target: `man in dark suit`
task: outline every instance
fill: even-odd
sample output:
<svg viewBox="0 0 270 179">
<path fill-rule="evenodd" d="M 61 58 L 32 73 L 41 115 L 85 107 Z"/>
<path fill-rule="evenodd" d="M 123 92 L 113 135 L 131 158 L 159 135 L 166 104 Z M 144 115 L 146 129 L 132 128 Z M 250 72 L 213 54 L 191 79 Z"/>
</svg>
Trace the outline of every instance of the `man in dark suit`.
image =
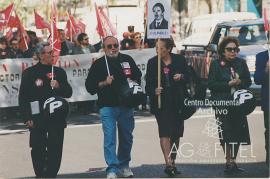
<svg viewBox="0 0 270 179">
<path fill-rule="evenodd" d="M 153 6 L 152 10 L 154 14 L 155 18 L 153 22 L 150 24 L 149 28 L 152 29 L 168 29 L 168 22 L 165 18 L 164 20 L 164 12 L 165 10 L 163 4 L 159 3 L 157 3 Z"/>
<path fill-rule="evenodd" d="M 254 80 L 256 84 L 261 85 L 262 85 L 261 90 L 261 105 L 262 111 L 264 112 L 264 116 L 265 136 L 265 140 L 266 160 L 266 165 L 269 166 L 269 57 L 268 50 L 266 50 L 262 52 L 257 54 L 256 57 L 256 68 L 254 76 Z"/>
<path fill-rule="evenodd" d="M 61 41 L 61 47 L 60 56 L 71 55 L 72 53 L 73 47 L 74 49 L 74 44 L 66 39 L 66 37 L 65 33 L 63 29 L 58 29 L 59 36 Z"/>
</svg>

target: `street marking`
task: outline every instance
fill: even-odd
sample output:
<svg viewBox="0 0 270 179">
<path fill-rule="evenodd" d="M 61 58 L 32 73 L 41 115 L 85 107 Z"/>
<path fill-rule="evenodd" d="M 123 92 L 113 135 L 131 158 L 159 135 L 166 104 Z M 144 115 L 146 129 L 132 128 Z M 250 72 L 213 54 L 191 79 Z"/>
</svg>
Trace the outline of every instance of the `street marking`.
<svg viewBox="0 0 270 179">
<path fill-rule="evenodd" d="M 139 119 L 139 117 L 137 116 L 135 116 L 135 123 L 144 123 L 155 122 L 156 120 L 154 116 L 148 117 L 142 117 L 145 119 Z M 77 125 L 68 125 L 67 128 L 70 129 L 76 128 L 91 127 L 100 127 L 102 126 L 101 122 L 100 124 L 95 124 Z M 17 133 L 26 132 L 28 131 L 28 129 L 16 130 L 1 130 L 0 128 L 0 135 L 4 135 Z M 189 119 L 189 120 L 196 119 L 206 118 L 213 117 L 213 118 L 216 116 L 212 115 L 203 115 L 195 114 L 194 116 Z M 261 111 L 255 111 L 248 115 L 248 116 L 257 115 L 261 115 L 264 113 Z"/>
<path fill-rule="evenodd" d="M 28 129 L 25 129 L 21 130 L 0 130 L 0 135 L 11 134 L 15 133 L 19 133 L 28 131 Z"/>
<path fill-rule="evenodd" d="M 148 117 L 144 117 L 144 119 L 138 119 L 137 115 L 136 117 L 135 115 L 135 123 L 143 123 L 154 122 L 157 120 L 153 117 L 155 116 Z M 74 128 L 91 127 L 98 127 L 102 126 L 101 122 L 100 124 L 95 124 L 79 125 L 70 125 L 66 128 Z M 212 115 L 194 115 L 194 116 L 190 118 L 190 120 L 193 119 L 207 118 L 212 117 L 214 118 L 216 116 Z M 247 116 L 256 115 L 263 114 L 263 112 L 261 111 L 256 111 L 254 112 Z M 137 117 L 137 121 L 136 119 Z"/>
</svg>

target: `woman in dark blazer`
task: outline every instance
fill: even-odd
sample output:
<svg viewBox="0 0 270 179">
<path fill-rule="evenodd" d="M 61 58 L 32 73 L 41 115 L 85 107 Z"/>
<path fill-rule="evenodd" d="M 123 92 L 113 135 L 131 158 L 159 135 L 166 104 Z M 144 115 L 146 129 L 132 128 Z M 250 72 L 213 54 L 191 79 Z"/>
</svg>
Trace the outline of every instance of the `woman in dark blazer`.
<svg viewBox="0 0 270 179">
<path fill-rule="evenodd" d="M 156 44 L 157 54 L 159 47 L 161 58 L 161 86 L 162 87 L 158 88 L 158 58 L 159 57 L 155 56 L 149 60 L 147 65 L 146 80 L 146 91 L 150 99 L 151 113 L 155 115 L 157 121 L 161 147 L 164 157 L 166 165 L 164 172 L 171 177 L 175 175 L 181 173 L 176 169 L 175 164 L 176 155 L 177 151 L 171 154 L 171 150 L 178 148 L 179 144 L 179 139 L 183 136 L 184 126 L 184 122 L 179 114 L 179 110 L 181 110 L 186 92 L 186 82 L 188 78 L 187 71 L 187 65 L 184 57 L 180 55 L 172 54 L 171 51 L 174 45 L 173 39 L 160 39 L 160 45 L 158 48 L 158 41 Z M 158 96 L 161 96 L 161 109 L 158 108 Z"/>
<path fill-rule="evenodd" d="M 210 66 L 209 73 L 208 82 L 209 88 L 211 91 L 211 98 L 216 101 L 227 101 L 232 99 L 232 95 L 236 90 L 240 89 L 244 89 L 248 88 L 251 84 L 250 73 L 247 66 L 246 62 L 242 59 L 236 57 L 239 51 L 239 42 L 237 39 L 230 37 L 225 37 L 220 43 L 218 49 L 218 53 L 219 57 L 217 60 L 213 60 Z M 246 116 L 232 111 L 233 106 L 215 106 L 216 116 L 217 121 L 221 128 L 219 131 L 220 140 L 226 159 L 226 163 L 224 172 L 231 173 L 243 171 L 243 169 L 238 168 L 236 164 L 236 159 L 240 144 L 250 145 L 250 139 L 248 125 Z"/>
</svg>

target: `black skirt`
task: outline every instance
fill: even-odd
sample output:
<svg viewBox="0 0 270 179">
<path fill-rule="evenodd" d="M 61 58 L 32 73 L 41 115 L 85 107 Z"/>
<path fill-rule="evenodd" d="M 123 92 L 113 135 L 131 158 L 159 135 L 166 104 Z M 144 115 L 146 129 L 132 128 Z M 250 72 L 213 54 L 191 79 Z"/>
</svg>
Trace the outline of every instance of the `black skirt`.
<svg viewBox="0 0 270 179">
<path fill-rule="evenodd" d="M 219 129 L 218 128 L 219 134 L 219 138 L 222 145 L 225 143 L 236 143 L 244 145 L 250 145 L 250 137 L 248 124 L 246 116 L 236 115 L 238 114 L 233 114 L 229 112 L 227 115 L 217 115 L 216 113 L 216 117 Z"/>
<path fill-rule="evenodd" d="M 162 137 L 168 137 L 173 139 L 177 139 L 181 137 L 183 137 L 184 129 L 184 120 L 182 120 L 179 114 L 175 104 L 175 100 L 172 94 L 174 94 L 173 93 L 170 88 L 168 89 L 164 89 L 161 102 L 161 109 L 157 110 L 156 114 L 155 115 L 157 121 L 159 134 L 160 139 Z"/>
</svg>

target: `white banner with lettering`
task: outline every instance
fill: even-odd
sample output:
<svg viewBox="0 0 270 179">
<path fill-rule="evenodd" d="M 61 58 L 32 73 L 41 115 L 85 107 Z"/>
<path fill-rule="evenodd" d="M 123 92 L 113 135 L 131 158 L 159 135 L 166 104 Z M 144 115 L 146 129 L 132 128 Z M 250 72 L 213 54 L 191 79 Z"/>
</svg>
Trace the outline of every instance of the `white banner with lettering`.
<svg viewBox="0 0 270 179">
<path fill-rule="evenodd" d="M 68 56 L 64 56 L 60 58 L 56 65 L 62 67 L 66 71 L 69 83 L 71 84 L 73 91 L 73 96 L 67 100 L 70 102 L 93 100 L 97 99 L 97 95 L 91 95 L 86 91 L 85 86 L 85 81 L 87 77 L 89 69 L 92 63 L 92 61 L 102 56 L 102 53 L 91 53 L 93 54 L 72 55 Z M 0 107 L 7 107 L 18 106 L 18 95 L 20 86 L 21 78 L 22 71 L 31 66 L 37 62 L 29 58 L 28 59 L 24 58 L 25 59 L 4 59 L 0 60 Z M 154 48 L 150 49 L 134 50 L 128 50 L 120 52 L 132 56 L 138 66 L 142 72 L 142 84 L 143 90 L 145 85 L 145 76 L 147 61 L 151 58 L 157 54 Z M 31 93 L 31 91 L 28 92 Z"/>
</svg>

